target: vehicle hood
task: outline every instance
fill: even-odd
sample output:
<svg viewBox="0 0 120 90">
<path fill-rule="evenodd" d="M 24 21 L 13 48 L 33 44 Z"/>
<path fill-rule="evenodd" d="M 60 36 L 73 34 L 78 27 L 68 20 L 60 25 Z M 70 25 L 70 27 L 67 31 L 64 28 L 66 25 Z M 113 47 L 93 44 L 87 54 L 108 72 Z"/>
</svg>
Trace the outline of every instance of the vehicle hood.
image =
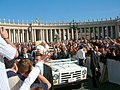
<svg viewBox="0 0 120 90">
<path fill-rule="evenodd" d="M 49 65 L 52 69 L 52 70 L 56 72 L 61 71 L 67 71 L 65 70 L 72 71 L 77 70 L 82 68 L 82 66 L 78 66 L 77 64 L 70 62 L 59 62 L 57 63 L 50 63 L 52 64 L 48 63 L 47 65 Z"/>
</svg>

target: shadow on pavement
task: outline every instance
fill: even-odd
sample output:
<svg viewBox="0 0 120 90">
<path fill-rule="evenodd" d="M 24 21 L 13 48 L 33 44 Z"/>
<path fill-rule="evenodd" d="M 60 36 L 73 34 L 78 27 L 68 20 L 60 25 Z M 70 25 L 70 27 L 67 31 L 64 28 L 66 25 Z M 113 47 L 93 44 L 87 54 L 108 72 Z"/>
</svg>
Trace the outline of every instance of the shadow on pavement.
<svg viewBox="0 0 120 90">
<path fill-rule="evenodd" d="M 56 89 L 54 90 L 120 90 L 120 85 L 114 84 L 115 83 L 105 82 L 99 83 L 98 88 L 94 88 L 92 85 L 91 77 L 87 82 L 80 84 L 82 85 L 72 86 L 62 88 Z"/>
</svg>

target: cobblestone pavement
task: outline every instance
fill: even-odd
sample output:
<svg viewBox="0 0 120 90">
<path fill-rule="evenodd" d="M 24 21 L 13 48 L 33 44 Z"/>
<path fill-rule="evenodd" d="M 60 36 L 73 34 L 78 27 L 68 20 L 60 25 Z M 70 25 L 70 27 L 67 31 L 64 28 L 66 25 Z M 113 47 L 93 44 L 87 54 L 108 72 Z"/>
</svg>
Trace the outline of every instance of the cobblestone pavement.
<svg viewBox="0 0 120 90">
<path fill-rule="evenodd" d="M 82 83 L 81 86 L 81 88 L 79 84 L 79 86 L 80 88 L 76 88 L 76 86 L 72 87 L 68 87 L 57 89 L 60 90 L 120 90 L 120 85 L 115 84 L 113 83 L 107 82 L 99 83 L 99 84 L 98 88 L 94 88 L 92 85 L 91 79 L 89 79 L 88 82 Z M 78 86 L 77 85 L 77 87 L 78 87 Z"/>
</svg>

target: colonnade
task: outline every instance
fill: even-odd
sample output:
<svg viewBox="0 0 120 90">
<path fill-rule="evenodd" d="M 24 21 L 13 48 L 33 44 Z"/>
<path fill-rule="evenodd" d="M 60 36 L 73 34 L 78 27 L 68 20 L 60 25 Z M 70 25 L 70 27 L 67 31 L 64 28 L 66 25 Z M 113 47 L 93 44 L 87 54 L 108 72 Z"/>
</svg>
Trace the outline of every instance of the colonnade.
<svg viewBox="0 0 120 90">
<path fill-rule="evenodd" d="M 7 31 L 8 31 L 9 37 L 10 38 L 12 42 L 16 43 L 16 42 L 20 43 L 21 42 L 34 42 L 40 40 L 45 40 L 47 42 L 52 42 L 56 39 L 60 41 L 64 40 L 68 40 L 75 39 L 73 40 L 84 39 L 82 38 L 90 40 L 91 39 L 101 39 L 106 37 L 107 36 L 111 37 L 112 38 L 118 38 L 120 35 L 120 19 L 116 20 L 103 21 L 99 23 L 99 21 L 97 22 L 82 23 L 78 23 L 78 27 L 74 29 L 70 27 L 69 23 L 65 24 L 41 24 L 37 23 L 35 24 L 33 23 L 31 27 L 31 30 L 27 29 L 29 28 L 29 24 L 13 24 L 2 22 L 0 22 L 0 26 L 5 26 Z"/>
</svg>

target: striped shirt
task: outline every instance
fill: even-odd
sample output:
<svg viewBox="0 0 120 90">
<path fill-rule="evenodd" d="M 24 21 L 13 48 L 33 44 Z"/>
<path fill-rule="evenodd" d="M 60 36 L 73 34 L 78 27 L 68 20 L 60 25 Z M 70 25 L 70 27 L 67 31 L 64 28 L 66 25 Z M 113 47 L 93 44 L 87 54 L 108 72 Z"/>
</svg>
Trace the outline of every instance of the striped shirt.
<svg viewBox="0 0 120 90">
<path fill-rule="evenodd" d="M 7 76 L 5 67 L 3 58 L 5 57 L 9 59 L 13 59 L 16 53 L 16 49 L 10 45 L 6 43 L 6 42 L 1 36 L 0 34 L 0 90 L 10 90 Z"/>
</svg>

